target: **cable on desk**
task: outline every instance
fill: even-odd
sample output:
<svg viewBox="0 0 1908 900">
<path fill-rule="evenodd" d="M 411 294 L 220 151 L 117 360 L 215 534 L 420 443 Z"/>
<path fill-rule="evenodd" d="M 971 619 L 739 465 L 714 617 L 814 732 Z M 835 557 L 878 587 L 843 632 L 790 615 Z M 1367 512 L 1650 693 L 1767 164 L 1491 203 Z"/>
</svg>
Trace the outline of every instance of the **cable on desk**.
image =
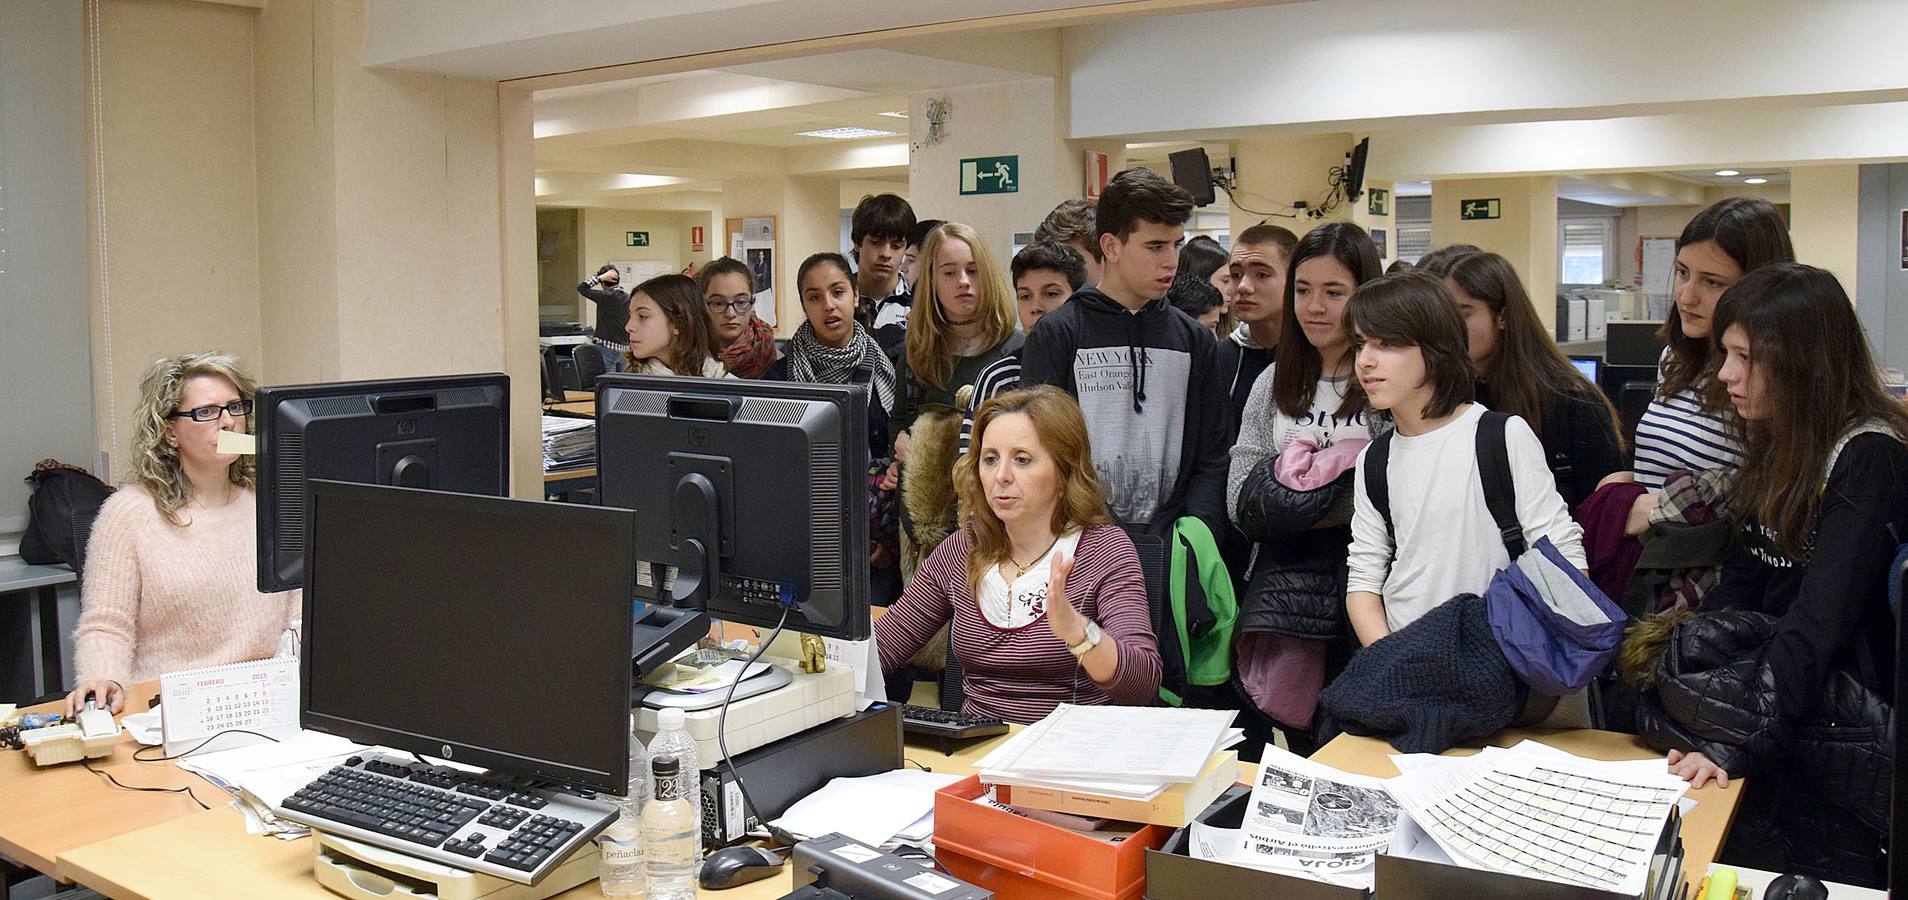
<svg viewBox="0 0 1908 900">
<path fill-rule="evenodd" d="M 924 772 L 934 772 L 931 768 L 924 765 L 914 760 L 904 758 L 904 765 L 912 765 Z"/>
<path fill-rule="evenodd" d="M 791 834 L 768 823 L 767 819 L 760 814 L 736 768 L 733 757 L 726 748 L 726 716 L 735 692 L 744 677 L 784 629 L 788 614 L 788 607 L 784 606 L 779 620 L 773 631 L 761 641 L 755 653 L 747 660 L 728 690 L 719 712 L 717 733 L 719 750 L 732 778 L 742 797 L 747 815 L 753 817 L 778 840 L 792 845 L 797 842 Z"/>
<path fill-rule="evenodd" d="M 136 762 L 147 763 L 157 763 L 182 758 L 197 752 L 213 741 L 228 734 L 247 734 L 267 739 L 273 742 L 280 742 L 279 738 L 258 732 L 245 729 L 226 729 L 210 736 L 191 748 L 180 753 L 155 757 L 141 756 L 145 751 L 155 748 L 145 747 L 135 751 L 132 757 Z M 163 750 L 163 744 L 159 749 Z"/>
<path fill-rule="evenodd" d="M 115 787 L 125 790 L 139 792 L 174 793 L 184 793 L 203 809 L 210 810 L 209 806 L 197 798 L 189 786 L 170 788 L 151 786 L 132 786 L 121 783 L 109 772 L 94 768 L 90 759 L 82 759 L 82 764 L 86 770 L 104 778 Z"/>
</svg>

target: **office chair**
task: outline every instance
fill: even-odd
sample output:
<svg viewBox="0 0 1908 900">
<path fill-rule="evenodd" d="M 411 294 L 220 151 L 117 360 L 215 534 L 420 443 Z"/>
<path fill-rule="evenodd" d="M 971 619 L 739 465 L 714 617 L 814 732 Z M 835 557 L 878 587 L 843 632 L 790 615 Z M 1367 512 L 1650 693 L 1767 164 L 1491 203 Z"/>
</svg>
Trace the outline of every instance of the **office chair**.
<svg viewBox="0 0 1908 900">
<path fill-rule="evenodd" d="M 1656 391 L 1656 384 L 1653 380 L 1649 381 L 1634 380 L 1623 382 L 1615 402 L 1621 419 L 1622 433 L 1633 457 L 1637 427 Z"/>
<path fill-rule="evenodd" d="M 597 377 L 607 372 L 607 366 L 603 358 L 603 349 L 593 344 L 580 344 L 571 353 L 581 391 L 592 391 Z"/>
</svg>

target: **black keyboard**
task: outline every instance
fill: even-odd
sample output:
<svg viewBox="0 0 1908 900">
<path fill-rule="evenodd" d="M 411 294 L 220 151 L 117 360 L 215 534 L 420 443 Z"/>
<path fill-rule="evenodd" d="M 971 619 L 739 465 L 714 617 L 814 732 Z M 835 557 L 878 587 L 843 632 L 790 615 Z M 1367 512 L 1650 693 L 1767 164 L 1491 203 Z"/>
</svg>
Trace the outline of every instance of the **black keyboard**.
<svg viewBox="0 0 1908 900">
<path fill-rule="evenodd" d="M 1007 733 L 1009 728 L 1006 722 L 997 718 L 964 715 L 959 712 L 905 704 L 902 708 L 902 723 L 904 732 L 915 736 L 954 739 L 969 739 L 1001 735 Z"/>
<path fill-rule="evenodd" d="M 444 863 L 522 881 L 536 880 L 600 832 L 615 816 L 614 808 L 584 798 L 529 789 L 520 783 L 424 764 L 354 757 L 313 780 L 280 803 L 277 810 L 290 819 Z"/>
</svg>

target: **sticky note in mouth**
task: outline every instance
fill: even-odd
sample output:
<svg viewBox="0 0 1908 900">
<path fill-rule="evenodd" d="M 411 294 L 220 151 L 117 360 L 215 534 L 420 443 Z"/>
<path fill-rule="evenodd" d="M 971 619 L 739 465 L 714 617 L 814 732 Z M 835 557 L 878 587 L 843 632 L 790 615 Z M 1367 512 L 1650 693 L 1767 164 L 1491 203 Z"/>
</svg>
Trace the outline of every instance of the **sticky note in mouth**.
<svg viewBox="0 0 1908 900">
<path fill-rule="evenodd" d="M 256 436 L 248 433 L 228 431 L 222 431 L 219 436 L 217 446 L 217 451 L 222 454 L 256 455 Z"/>
</svg>

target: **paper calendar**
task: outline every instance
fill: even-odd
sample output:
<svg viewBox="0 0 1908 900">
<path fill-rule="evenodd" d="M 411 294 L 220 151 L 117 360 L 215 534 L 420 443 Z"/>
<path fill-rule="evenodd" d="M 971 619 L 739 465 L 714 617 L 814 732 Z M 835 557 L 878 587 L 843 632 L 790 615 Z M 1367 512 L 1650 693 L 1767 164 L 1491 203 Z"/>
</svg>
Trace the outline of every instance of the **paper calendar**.
<svg viewBox="0 0 1908 900">
<path fill-rule="evenodd" d="M 299 661 L 295 658 L 276 658 L 259 661 L 170 673 L 161 676 L 162 729 L 167 756 L 185 752 L 224 730 L 241 729 L 281 738 L 299 731 Z M 257 742 L 261 739 L 248 735 L 232 735 L 207 748 L 219 751 Z"/>
</svg>

